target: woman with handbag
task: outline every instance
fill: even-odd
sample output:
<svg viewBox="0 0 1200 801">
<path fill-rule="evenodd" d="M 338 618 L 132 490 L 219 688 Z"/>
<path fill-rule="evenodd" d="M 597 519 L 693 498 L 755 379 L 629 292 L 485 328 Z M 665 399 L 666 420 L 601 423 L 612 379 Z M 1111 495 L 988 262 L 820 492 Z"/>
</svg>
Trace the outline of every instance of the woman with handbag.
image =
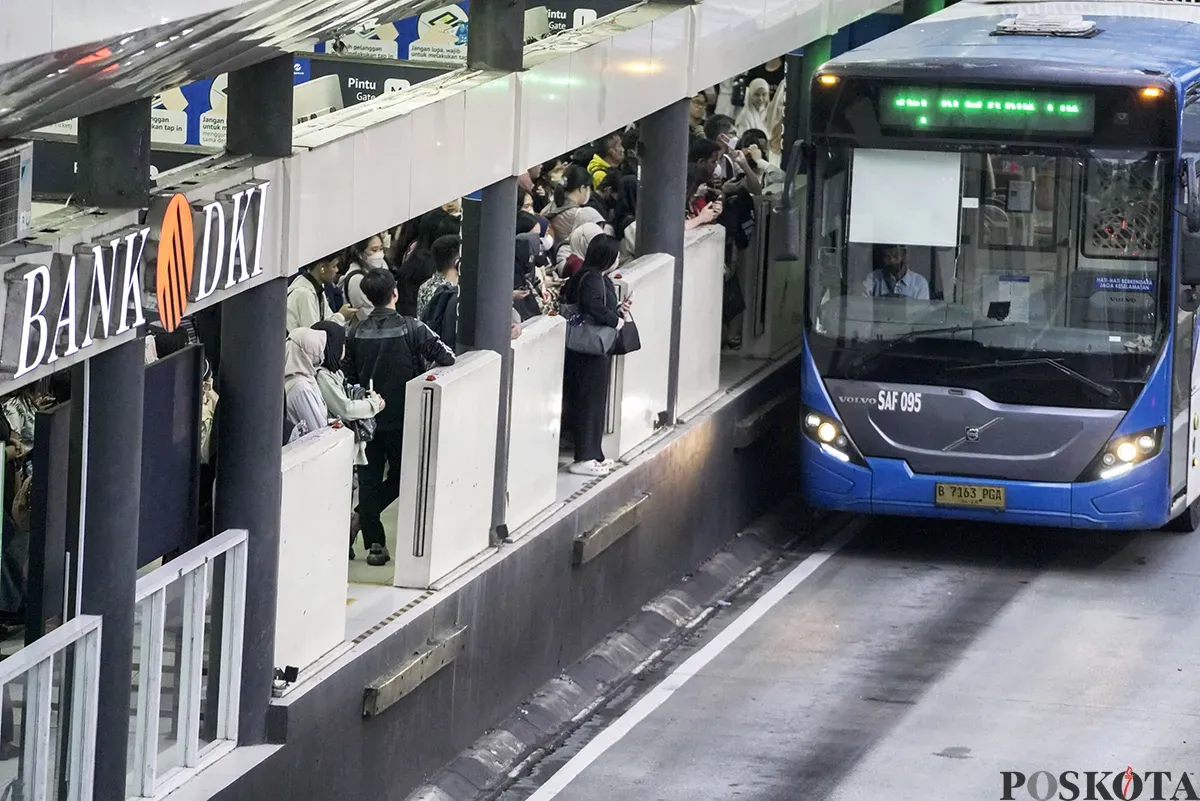
<svg viewBox="0 0 1200 801">
<path fill-rule="evenodd" d="M 582 265 L 563 289 L 563 314 L 569 326 L 565 359 L 564 394 L 575 451 L 575 461 L 568 469 L 572 474 L 599 477 L 606 476 L 616 468 L 615 461 L 605 458 L 602 445 L 610 372 L 611 356 L 632 301 L 618 302 L 615 286 L 607 274 L 617 263 L 621 246 L 616 238 L 602 234 L 594 237 L 589 245 Z"/>
<path fill-rule="evenodd" d="M 385 401 L 379 394 L 360 387 L 348 387 L 341 368 L 345 353 L 346 330 L 334 323 L 323 322 L 313 326 L 314 330 L 325 334 L 324 359 L 316 373 L 317 384 L 330 415 L 349 427 L 355 433 L 355 469 L 367 463 L 366 444 L 374 435 L 374 417 L 385 408 Z M 349 558 L 355 559 L 354 544 L 359 532 L 357 505 L 350 521 L 350 535 Z M 355 474 L 355 489 L 357 489 L 357 472 Z"/>
</svg>

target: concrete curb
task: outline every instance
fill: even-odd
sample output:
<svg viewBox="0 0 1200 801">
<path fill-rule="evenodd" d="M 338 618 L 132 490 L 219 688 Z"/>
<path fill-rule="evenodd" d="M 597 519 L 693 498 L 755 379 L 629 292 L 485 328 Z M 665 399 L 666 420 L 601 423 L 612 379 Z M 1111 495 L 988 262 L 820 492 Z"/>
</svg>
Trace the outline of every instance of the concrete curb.
<svg viewBox="0 0 1200 801">
<path fill-rule="evenodd" d="M 557 747 L 607 699 L 619 692 L 688 632 L 712 614 L 720 601 L 742 589 L 761 572 L 763 566 L 780 555 L 783 549 L 814 535 L 819 524 L 831 518 L 819 518 L 796 499 L 789 499 L 776 511 L 755 522 L 677 586 L 644 606 L 641 611 L 579 661 L 543 686 L 526 703 L 409 797 L 408 801 L 492 801 L 518 779 L 526 767 Z"/>
</svg>

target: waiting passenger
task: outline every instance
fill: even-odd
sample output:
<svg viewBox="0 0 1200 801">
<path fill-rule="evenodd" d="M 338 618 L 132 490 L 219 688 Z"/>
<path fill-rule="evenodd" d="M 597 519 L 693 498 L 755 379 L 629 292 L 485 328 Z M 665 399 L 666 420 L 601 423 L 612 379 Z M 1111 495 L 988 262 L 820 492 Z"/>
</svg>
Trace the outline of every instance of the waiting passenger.
<svg viewBox="0 0 1200 801">
<path fill-rule="evenodd" d="M 592 180 L 592 190 L 598 190 L 607 175 L 621 165 L 625 157 L 625 150 L 620 132 L 615 132 L 602 138 L 599 142 L 595 152 L 587 168 Z"/>
<path fill-rule="evenodd" d="M 346 325 L 358 312 L 351 304 L 345 304 L 336 312 L 330 309 L 325 290 L 326 283 L 337 277 L 339 256 L 334 254 L 310 264 L 300 275 L 293 279 L 287 289 L 286 312 L 286 334 L 300 328 L 309 328 L 318 322 L 328 319 Z"/>
<path fill-rule="evenodd" d="M 285 347 L 285 370 L 284 405 L 285 411 L 284 444 L 288 444 L 306 435 L 326 427 L 329 423 L 329 412 L 316 381 L 316 373 L 324 358 L 326 335 L 307 327 L 300 327 L 292 330 L 288 335 Z"/>
<path fill-rule="evenodd" d="M 395 280 L 389 270 L 373 269 L 362 280 L 362 291 L 375 307 L 370 316 L 349 333 L 344 370 L 347 381 L 378 393 L 386 405 L 376 417 L 376 431 L 366 450 L 367 464 L 359 469 L 360 489 L 359 512 L 364 544 L 368 547 L 367 563 L 375 567 L 390 561 L 380 515 L 398 497 L 401 467 L 406 384 L 424 370 L 424 362 L 447 366 L 455 364 L 455 355 L 435 333 L 417 319 L 396 313 L 398 295 Z"/>
<path fill-rule="evenodd" d="M 457 279 L 461 258 L 461 237 L 454 235 L 440 237 L 431 248 L 435 271 L 433 275 L 421 285 L 418 293 L 416 317 L 423 318 L 433 298 L 440 288 L 449 284 L 457 285 Z"/>
<path fill-rule="evenodd" d="M 591 181 L 586 169 L 576 165 L 571 165 L 566 169 L 562 185 L 556 188 L 554 202 L 544 213 L 550 221 L 555 241 L 560 242 L 566 241 L 574 226 L 574 218 L 579 209 L 587 205 L 592 191 Z"/>
<path fill-rule="evenodd" d="M 876 268 L 863 284 L 863 295 L 874 297 L 905 297 L 918 300 L 930 300 L 930 291 L 928 283 L 924 277 L 908 269 L 906 247 L 899 245 L 875 245 L 873 251 L 874 261 Z"/>
<path fill-rule="evenodd" d="M 360 283 L 367 270 L 374 268 L 387 268 L 382 237 L 376 234 L 351 247 L 347 254 L 348 267 L 341 279 L 340 285 L 348 304 L 359 310 L 350 323 L 355 324 L 367 318 L 371 311 L 370 303 L 361 292 Z"/>
<path fill-rule="evenodd" d="M 564 374 L 564 400 L 567 408 L 576 460 L 568 469 L 573 474 L 599 477 L 607 475 L 617 466 L 614 461 L 605 458 L 602 445 L 610 371 L 610 356 L 586 354 L 568 350 L 565 355 Z M 599 235 L 591 241 L 582 266 L 564 288 L 563 296 L 566 302 L 577 304 L 581 315 L 594 324 L 621 329 L 632 300 L 618 302 L 615 287 L 607 274 L 617 265 L 620 244 L 613 236 Z"/>
</svg>

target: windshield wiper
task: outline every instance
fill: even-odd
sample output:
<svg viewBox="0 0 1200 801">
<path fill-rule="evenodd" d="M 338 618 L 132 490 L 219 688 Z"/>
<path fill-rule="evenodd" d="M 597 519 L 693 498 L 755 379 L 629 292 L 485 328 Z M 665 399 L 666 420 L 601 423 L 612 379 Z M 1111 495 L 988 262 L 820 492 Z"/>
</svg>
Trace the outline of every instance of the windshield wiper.
<svg viewBox="0 0 1200 801">
<path fill-rule="evenodd" d="M 947 372 L 964 371 L 1012 366 L 1047 365 L 1052 367 L 1101 393 L 1111 400 L 1118 400 L 1122 394 L 1116 389 L 1101 383 L 1071 368 L 1057 359 L 1047 357 L 1031 358 L 995 361 L 988 363 L 956 366 L 947 368 Z"/>
<path fill-rule="evenodd" d="M 892 339 L 880 340 L 883 344 L 875 350 L 861 354 L 849 367 L 851 380 L 858 379 L 878 358 L 887 353 L 899 343 L 913 340 L 919 337 L 958 333 L 966 331 L 982 331 L 996 328 L 1011 327 L 1011 324 L 995 324 L 981 325 L 968 324 L 964 325 L 925 329 L 914 329 Z"/>
</svg>

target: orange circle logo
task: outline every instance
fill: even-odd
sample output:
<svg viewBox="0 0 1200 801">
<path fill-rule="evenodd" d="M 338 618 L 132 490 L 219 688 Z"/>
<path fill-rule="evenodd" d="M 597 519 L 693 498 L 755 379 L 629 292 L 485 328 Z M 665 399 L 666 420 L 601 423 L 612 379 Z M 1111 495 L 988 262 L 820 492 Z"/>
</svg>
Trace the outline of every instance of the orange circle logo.
<svg viewBox="0 0 1200 801">
<path fill-rule="evenodd" d="M 193 274 L 194 252 L 193 218 L 190 205 L 183 194 L 175 194 L 169 202 L 162 223 L 157 259 L 156 284 L 159 317 L 166 331 L 171 332 L 178 327 L 185 311 Z"/>
</svg>

